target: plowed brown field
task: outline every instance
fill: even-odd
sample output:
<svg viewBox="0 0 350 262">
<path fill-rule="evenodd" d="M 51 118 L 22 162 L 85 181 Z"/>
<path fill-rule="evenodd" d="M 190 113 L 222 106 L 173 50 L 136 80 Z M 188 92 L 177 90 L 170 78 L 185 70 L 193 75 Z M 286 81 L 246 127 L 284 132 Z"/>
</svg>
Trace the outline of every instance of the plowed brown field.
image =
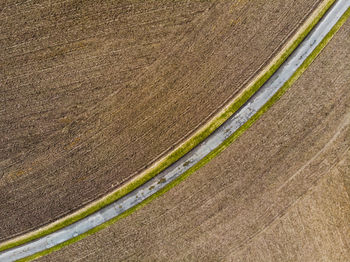
<svg viewBox="0 0 350 262">
<path fill-rule="evenodd" d="M 108 193 L 139 172 L 186 138 L 239 92 L 273 57 L 287 42 L 321 0 L 236 1 L 118 1 L 49 1 L 3 2 L 0 6 L 0 83 L 1 87 L 0 136 L 0 241 L 34 229 L 53 221 Z"/>
<path fill-rule="evenodd" d="M 222 153 L 179 185 L 136 212 L 95 234 L 45 257 L 38 261 L 64 261 L 68 258 L 84 261 L 350 261 L 350 87 L 350 20 L 348 20 L 314 62 L 274 106 L 267 111 L 258 121 Z"/>
</svg>

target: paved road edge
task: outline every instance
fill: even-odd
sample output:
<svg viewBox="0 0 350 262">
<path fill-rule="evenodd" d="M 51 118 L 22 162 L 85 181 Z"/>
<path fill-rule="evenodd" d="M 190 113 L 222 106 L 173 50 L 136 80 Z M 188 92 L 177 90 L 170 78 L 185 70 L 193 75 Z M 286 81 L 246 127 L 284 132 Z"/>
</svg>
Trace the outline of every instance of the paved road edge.
<svg viewBox="0 0 350 262">
<path fill-rule="evenodd" d="M 50 225 L 33 232 L 6 242 L 0 245 L 0 251 L 15 247 L 41 237 L 73 223 L 91 214 L 122 197 L 149 180 L 184 155 L 207 137 L 219 126 L 224 122 L 246 102 L 266 81 L 280 66 L 290 54 L 299 44 L 334 2 L 334 0 L 325 2 L 320 10 L 317 10 L 316 15 L 314 14 L 313 20 L 302 26 L 303 31 L 296 34 L 292 39 L 289 44 L 267 68 L 264 73 L 257 78 L 245 91 L 229 105 L 224 108 L 219 114 L 187 141 L 169 155 L 141 174 L 132 181 L 102 199 L 96 201 L 87 207 Z M 311 61 L 300 67 L 290 80 L 286 83 L 286 87 L 277 94 L 257 113 L 233 135 L 229 138 L 217 149 L 213 151 L 199 163 L 185 173 L 179 178 L 140 204 L 128 210 L 124 213 L 108 222 L 89 231 L 75 238 L 27 258 L 25 260 L 32 259 L 58 249 L 66 245 L 76 241 L 105 227 L 119 219 L 128 215 L 153 199 L 167 191 L 205 164 L 218 154 L 231 143 L 241 134 L 269 108 L 285 91 L 298 77 L 306 68 L 323 48 L 337 30 L 332 29 L 333 33 L 325 38 L 325 42 L 320 44 L 315 55 L 312 54 L 307 60 Z"/>
</svg>

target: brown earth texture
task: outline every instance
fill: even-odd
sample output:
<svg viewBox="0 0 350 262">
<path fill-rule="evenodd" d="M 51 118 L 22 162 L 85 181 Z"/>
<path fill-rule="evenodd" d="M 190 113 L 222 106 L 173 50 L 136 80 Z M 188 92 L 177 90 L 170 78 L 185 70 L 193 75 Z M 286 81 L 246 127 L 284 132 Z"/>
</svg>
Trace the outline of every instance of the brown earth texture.
<svg viewBox="0 0 350 262">
<path fill-rule="evenodd" d="M 350 40 L 350 20 L 348 20 L 326 47 L 309 67 L 281 98 L 254 124 L 223 152 L 180 184 L 134 213 L 97 233 L 38 260 L 39 261 L 81 261 L 350 261 Z"/>
<path fill-rule="evenodd" d="M 286 44 L 312 11 L 319 6 L 322 0 L 228 1 L 87 1 L 68 0 L 46 1 L 18 1 L 0 2 L 0 226 L 0 242 L 43 226 L 80 208 L 117 188 L 186 139 L 229 101 L 256 76 Z M 241 170 L 247 168 L 247 161 L 251 159 L 250 168 L 266 167 L 263 163 L 253 162 L 254 152 L 248 159 L 244 152 L 251 143 L 245 143 L 244 147 L 228 151 L 236 152 L 234 165 L 240 162 Z M 292 99 L 291 103 L 300 103 L 289 108 L 301 108 L 308 96 L 300 92 L 301 98 Z M 283 122 L 284 116 L 295 113 L 291 110 L 284 110 L 276 119 Z M 226 176 L 236 179 L 244 174 L 237 172 L 235 176 Z M 261 179 L 263 173 L 255 172 L 256 179 Z M 266 127 L 260 131 L 267 140 Z M 318 90 L 327 96 L 327 89 Z M 129 236 L 132 226 L 125 229 Z M 242 186 L 247 178 L 241 177 Z M 201 215 L 195 220 L 200 223 Z"/>
</svg>

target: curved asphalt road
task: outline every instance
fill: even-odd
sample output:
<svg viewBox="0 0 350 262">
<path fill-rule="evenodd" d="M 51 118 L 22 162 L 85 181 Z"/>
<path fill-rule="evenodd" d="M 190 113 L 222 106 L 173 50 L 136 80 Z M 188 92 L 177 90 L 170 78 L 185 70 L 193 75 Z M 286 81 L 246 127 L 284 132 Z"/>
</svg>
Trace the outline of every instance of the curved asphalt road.
<svg viewBox="0 0 350 262">
<path fill-rule="evenodd" d="M 338 0 L 334 4 L 320 21 L 293 53 L 266 83 L 234 114 L 221 126 L 205 140 L 176 162 L 149 181 L 124 197 L 94 213 L 64 228 L 36 240 L 8 250 L 6 250 L 0 253 L 0 261 L 13 261 L 27 257 L 78 236 L 104 223 L 140 203 L 147 198 L 160 190 L 180 176 L 195 165 L 212 151 L 218 147 L 229 137 L 233 134 L 265 105 L 282 87 L 291 77 L 324 38 L 350 6 L 350 0 Z"/>
</svg>

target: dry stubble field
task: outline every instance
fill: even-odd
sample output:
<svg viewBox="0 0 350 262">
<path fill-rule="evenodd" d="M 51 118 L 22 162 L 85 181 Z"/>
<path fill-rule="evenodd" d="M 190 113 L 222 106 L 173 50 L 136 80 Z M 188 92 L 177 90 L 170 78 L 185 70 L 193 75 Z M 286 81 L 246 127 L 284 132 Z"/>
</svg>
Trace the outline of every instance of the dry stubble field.
<svg viewBox="0 0 350 262">
<path fill-rule="evenodd" d="M 0 73 L 1 92 L 0 129 L 0 242 L 37 228 L 76 210 L 116 188 L 149 165 L 185 139 L 228 101 L 234 97 L 271 59 L 286 43 L 290 37 L 321 0 L 235 1 L 193 1 L 189 2 L 181 1 L 69 1 L 3 2 L 0 6 Z"/>
<path fill-rule="evenodd" d="M 222 153 L 183 182 L 136 212 L 93 235 L 38 260 L 39 261 L 62 261 L 74 257 L 76 261 L 237 261 L 350 261 L 350 88 L 350 20 L 348 20 L 314 62 L 284 95 L 249 129 Z"/>
</svg>

